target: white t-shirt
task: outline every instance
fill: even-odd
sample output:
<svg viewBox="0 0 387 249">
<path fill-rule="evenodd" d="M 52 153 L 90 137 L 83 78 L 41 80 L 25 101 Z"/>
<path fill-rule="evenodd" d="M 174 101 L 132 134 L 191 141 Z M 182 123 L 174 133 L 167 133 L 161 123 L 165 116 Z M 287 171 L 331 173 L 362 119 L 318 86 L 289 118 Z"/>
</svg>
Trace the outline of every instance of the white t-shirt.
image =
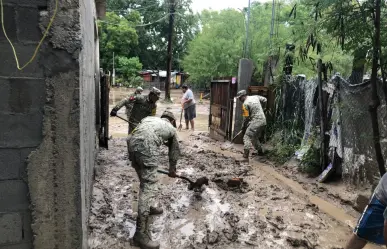
<svg viewBox="0 0 387 249">
<path fill-rule="evenodd" d="M 186 109 L 191 106 L 195 104 L 196 104 L 194 97 L 194 96 L 193 92 L 189 89 L 188 89 L 185 94 L 184 94 L 182 99 L 185 100 L 193 99 L 192 100 L 190 103 L 185 103 L 184 105 L 184 109 Z"/>
</svg>

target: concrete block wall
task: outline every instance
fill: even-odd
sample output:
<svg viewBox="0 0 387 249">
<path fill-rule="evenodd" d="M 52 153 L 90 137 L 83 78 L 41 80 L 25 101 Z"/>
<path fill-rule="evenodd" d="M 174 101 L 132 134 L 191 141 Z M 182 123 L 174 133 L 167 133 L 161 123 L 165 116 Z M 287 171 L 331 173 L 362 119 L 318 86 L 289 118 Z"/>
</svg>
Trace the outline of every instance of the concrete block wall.
<svg viewBox="0 0 387 249">
<path fill-rule="evenodd" d="M 33 238 L 31 226 L 31 211 L 26 160 L 29 154 L 38 147 L 43 138 L 42 127 L 43 127 L 44 105 L 46 100 L 44 72 L 39 65 L 40 56 L 24 71 L 18 72 L 12 50 L 1 30 L 0 32 L 0 133 L 0 249 L 11 248 L 23 249 L 32 248 Z M 20 1 L 21 6 L 17 0 L 4 0 L 4 23 L 9 38 L 13 41 L 22 64 L 31 56 L 31 52 L 38 42 L 40 37 L 40 31 L 38 27 L 39 9 L 48 6 L 45 1 L 36 2 L 32 1 Z M 35 22 L 35 27 L 30 25 Z"/>
<path fill-rule="evenodd" d="M 17 70 L 13 52 L 0 29 L 0 183 L 0 249 L 68 249 L 87 248 L 87 220 L 90 200 L 96 144 L 96 130 L 95 95 L 99 72 L 98 57 L 98 38 L 94 27 L 96 13 L 94 0 L 68 0 L 59 2 L 58 13 L 51 30 L 34 61 L 22 71 Z M 8 36 L 14 44 L 20 63 L 23 64 L 30 59 L 52 15 L 56 0 L 4 0 L 4 23 Z"/>
</svg>

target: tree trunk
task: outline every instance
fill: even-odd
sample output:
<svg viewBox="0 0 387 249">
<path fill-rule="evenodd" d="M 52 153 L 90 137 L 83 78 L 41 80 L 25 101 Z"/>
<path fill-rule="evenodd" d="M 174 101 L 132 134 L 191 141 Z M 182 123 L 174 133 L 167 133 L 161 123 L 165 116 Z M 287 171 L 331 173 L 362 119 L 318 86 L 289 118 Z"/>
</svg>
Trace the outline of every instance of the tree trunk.
<svg viewBox="0 0 387 249">
<path fill-rule="evenodd" d="M 326 166 L 327 166 L 326 153 L 326 145 L 325 132 L 326 124 L 325 119 L 326 121 L 325 106 L 324 102 L 323 85 L 323 66 L 321 58 L 320 60 L 319 58 L 317 67 L 318 71 L 318 86 L 319 102 L 320 122 L 320 137 L 321 141 L 320 145 L 321 147 L 320 152 L 321 150 L 320 157 L 320 162 L 322 170 L 323 171 L 324 171 Z"/>
<path fill-rule="evenodd" d="M 382 52 L 381 47 L 380 45 L 379 49 L 380 53 L 380 65 L 382 76 L 382 87 L 384 95 L 386 105 L 387 103 L 387 74 L 386 67 Z"/>
<path fill-rule="evenodd" d="M 380 5 L 382 0 L 375 0 L 375 17 L 374 21 L 375 31 L 373 49 L 373 59 L 371 81 L 372 97 L 371 104 L 369 110 L 371 115 L 371 119 L 373 132 L 373 137 L 376 156 L 376 161 L 377 159 L 380 175 L 383 176 L 386 172 L 385 165 L 381 148 L 380 141 L 380 135 L 377 110 L 380 105 L 380 100 L 378 94 L 377 87 L 377 83 L 378 79 L 377 76 L 379 59 L 380 53 L 379 49 L 380 47 L 380 13 L 381 9 Z"/>
<path fill-rule="evenodd" d="M 171 73 L 172 67 L 172 52 L 173 52 L 172 48 L 174 24 L 175 4 L 175 0 L 171 0 L 170 3 L 170 10 L 168 34 L 168 41 L 167 70 L 167 78 L 165 84 L 165 100 L 169 102 L 170 100 L 171 102 L 170 93 Z"/>
</svg>

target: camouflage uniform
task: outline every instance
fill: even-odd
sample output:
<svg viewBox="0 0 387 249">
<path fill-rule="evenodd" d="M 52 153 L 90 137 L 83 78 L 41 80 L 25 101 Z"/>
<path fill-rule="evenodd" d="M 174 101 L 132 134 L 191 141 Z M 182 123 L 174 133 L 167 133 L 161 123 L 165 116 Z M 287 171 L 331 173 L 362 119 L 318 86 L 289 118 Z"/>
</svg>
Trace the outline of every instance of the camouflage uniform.
<svg viewBox="0 0 387 249">
<path fill-rule="evenodd" d="M 169 172 L 175 172 L 177 161 L 180 155 L 180 149 L 176 129 L 168 120 L 156 117 L 147 117 L 141 122 L 133 132 L 129 142 L 129 156 L 140 180 L 140 189 L 138 207 L 138 215 L 136 232 L 143 234 L 145 233 L 148 226 L 150 211 L 151 207 L 157 206 L 158 187 L 157 176 L 157 169 L 159 165 L 160 151 L 160 146 L 164 145 L 166 141 L 169 148 Z"/>
<path fill-rule="evenodd" d="M 124 105 L 126 108 L 126 112 L 129 124 L 128 134 L 130 134 L 145 117 L 152 116 L 156 115 L 157 108 L 157 104 L 150 101 L 149 96 L 140 95 L 133 94 L 128 97 L 120 101 L 113 109 L 113 111 L 118 112 Z M 154 88 L 151 92 L 159 95 L 160 93 L 159 89 Z"/>
<path fill-rule="evenodd" d="M 247 129 L 243 138 L 244 146 L 244 150 L 250 150 L 252 146 L 259 151 L 261 150 L 261 145 L 259 141 L 260 135 L 266 124 L 266 118 L 262 107 L 261 102 L 266 103 L 267 99 L 261 96 L 248 96 L 242 106 L 242 114 L 244 118 L 243 125 L 243 129 Z"/>
</svg>

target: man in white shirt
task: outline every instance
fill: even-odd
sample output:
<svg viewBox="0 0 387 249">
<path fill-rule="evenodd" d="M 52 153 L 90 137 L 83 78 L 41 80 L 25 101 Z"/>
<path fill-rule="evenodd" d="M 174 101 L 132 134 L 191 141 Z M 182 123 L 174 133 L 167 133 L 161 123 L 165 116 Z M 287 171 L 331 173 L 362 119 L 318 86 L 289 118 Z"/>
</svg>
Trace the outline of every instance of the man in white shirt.
<svg viewBox="0 0 387 249">
<path fill-rule="evenodd" d="M 189 124 L 191 124 L 191 128 L 193 132 L 194 130 L 194 120 L 196 117 L 196 104 L 192 90 L 189 89 L 187 85 L 183 85 L 182 89 L 184 94 L 183 99 L 182 97 L 182 102 L 184 110 L 184 114 L 186 126 L 186 130 L 190 129 L 189 128 Z"/>
</svg>

